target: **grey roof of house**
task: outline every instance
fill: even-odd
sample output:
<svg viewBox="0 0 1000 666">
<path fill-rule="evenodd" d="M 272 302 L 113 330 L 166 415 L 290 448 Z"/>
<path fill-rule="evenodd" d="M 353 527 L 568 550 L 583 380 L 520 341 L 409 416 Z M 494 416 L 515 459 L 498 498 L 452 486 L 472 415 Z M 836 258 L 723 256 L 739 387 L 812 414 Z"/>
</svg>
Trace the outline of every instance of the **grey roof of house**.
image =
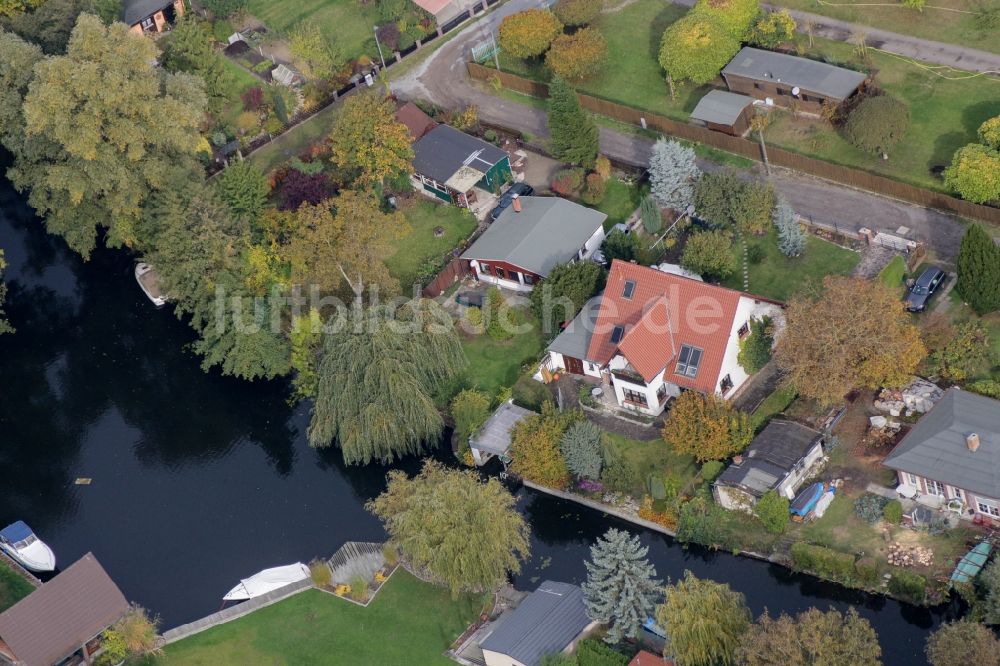
<svg viewBox="0 0 1000 666">
<path fill-rule="evenodd" d="M 769 490 L 776 488 L 781 479 L 799 463 L 823 436 L 817 431 L 796 423 L 780 420 L 773 420 L 754 439 L 743 455 L 743 461 L 740 465 L 730 464 L 716 480 L 719 485 L 739 487 L 756 496 L 761 496 Z"/>
<path fill-rule="evenodd" d="M 536 666 L 544 656 L 560 652 L 576 638 L 591 622 L 586 613 L 582 590 L 577 586 L 562 582 L 545 581 L 517 607 L 514 612 L 480 643 L 481 649 L 500 653 L 528 666 Z"/>
<path fill-rule="evenodd" d="M 760 81 L 778 82 L 837 99 L 847 98 L 866 80 L 867 74 L 800 57 L 748 47 L 744 47 L 722 70 L 723 75 L 732 74 Z"/>
<path fill-rule="evenodd" d="M 135 24 L 164 8 L 173 4 L 173 0 L 123 0 L 120 16 L 123 23 L 130 26 Z"/>
<path fill-rule="evenodd" d="M 47 666 L 60 662 L 99 633 L 122 618 L 130 607 L 123 594 L 91 553 L 87 553 L 59 574 L 0 615 L 0 638 L 11 650 L 23 666 Z"/>
<path fill-rule="evenodd" d="M 887 457 L 884 462 L 885 466 L 1000 499 L 1000 401 L 953 388 L 945 392 L 942 398 L 910 431 Z M 977 451 L 969 451 L 965 437 L 974 433 L 979 435 L 980 445 Z"/>
<path fill-rule="evenodd" d="M 479 450 L 499 455 L 505 454 L 510 447 L 510 431 L 518 422 L 535 413 L 506 401 L 490 417 L 476 435 L 471 438 L 470 445 Z"/>
<path fill-rule="evenodd" d="M 550 344 L 548 350 L 582 360 L 586 358 L 592 335 L 595 329 L 600 307 L 601 297 L 599 295 L 590 299 L 576 316 Z"/>
<path fill-rule="evenodd" d="M 754 98 L 745 95 L 719 90 L 712 90 L 701 99 L 691 113 L 691 119 L 698 120 L 703 122 L 727 125 L 733 125 L 746 107 L 752 105 Z"/>
<path fill-rule="evenodd" d="M 415 172 L 443 183 L 453 176 L 466 162 L 473 168 L 484 173 L 508 156 L 506 152 L 487 142 L 467 134 L 447 125 L 439 125 L 427 133 L 412 145 L 414 155 L 412 163 Z M 469 161 L 476 152 L 480 151 L 477 157 Z"/>
<path fill-rule="evenodd" d="M 607 218 L 606 214 L 561 198 L 524 196 L 519 198 L 522 212 L 515 211 L 513 205 L 509 206 L 463 254 L 461 258 L 506 262 L 544 277 L 555 265 L 570 261 L 604 222 Z"/>
</svg>

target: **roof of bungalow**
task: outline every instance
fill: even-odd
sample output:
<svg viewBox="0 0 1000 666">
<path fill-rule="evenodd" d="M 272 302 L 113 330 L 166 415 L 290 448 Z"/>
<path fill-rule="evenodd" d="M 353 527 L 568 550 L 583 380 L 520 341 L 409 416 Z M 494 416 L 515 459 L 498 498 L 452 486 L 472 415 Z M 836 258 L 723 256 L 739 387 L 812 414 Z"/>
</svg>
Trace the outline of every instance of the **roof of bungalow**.
<svg viewBox="0 0 1000 666">
<path fill-rule="evenodd" d="M 709 123 L 724 125 L 731 125 L 735 124 L 744 110 L 753 104 L 754 99 L 748 96 L 721 90 L 712 90 L 700 100 L 690 115 L 691 119 Z"/>
<path fill-rule="evenodd" d="M 722 70 L 722 75 L 732 74 L 759 81 L 778 82 L 837 99 L 847 99 L 867 79 L 866 74 L 806 58 L 749 47 L 744 47 Z"/>
<path fill-rule="evenodd" d="M 478 450 L 498 455 L 506 454 L 510 446 L 510 433 L 514 426 L 522 420 L 536 413 L 516 405 L 509 401 L 502 404 L 490 417 L 475 436 L 471 438 L 470 445 Z"/>
<path fill-rule="evenodd" d="M 941 399 L 903 438 L 882 463 L 890 468 L 900 470 L 994 498 L 1000 498 L 1000 401 L 952 387 Z M 979 447 L 974 451 L 969 448 L 967 438 L 973 434 L 979 435 Z"/>
<path fill-rule="evenodd" d="M 158 11 L 173 4 L 173 0 L 123 0 L 120 15 L 121 21 L 127 25 L 131 26 L 154 14 Z"/>
<path fill-rule="evenodd" d="M 508 157 L 506 152 L 488 142 L 460 131 L 447 125 L 438 125 L 413 144 L 414 156 L 412 162 L 415 172 L 431 178 L 440 183 L 446 183 L 462 169 L 472 169 L 481 174 L 477 180 L 494 166 Z"/>
<path fill-rule="evenodd" d="M 576 254 L 603 224 L 607 217 L 605 213 L 556 197 L 520 196 L 520 213 L 514 205 L 508 206 L 475 242 L 462 255 L 463 259 L 505 262 L 544 277 L 555 265 L 575 259 Z"/>
<path fill-rule="evenodd" d="M 23 666 L 48 666 L 61 661 L 102 631 L 122 618 L 129 609 L 129 604 L 122 593 L 93 555 L 88 553 L 41 587 L 0 615 L 0 638 Z"/>
<path fill-rule="evenodd" d="M 415 104 L 410 101 L 398 108 L 395 114 L 396 121 L 405 125 L 409 131 L 411 137 L 411 141 L 417 141 L 438 125 L 435 121 Z"/>
<path fill-rule="evenodd" d="M 480 644 L 480 648 L 505 655 L 526 666 L 536 666 L 544 656 L 560 652 L 568 646 L 591 622 L 586 612 L 582 591 L 578 586 L 560 582 L 545 581 L 532 593 L 490 634 Z"/>
<path fill-rule="evenodd" d="M 579 359 L 585 359 L 592 335 L 595 329 L 600 306 L 600 294 L 590 299 L 576 316 L 560 333 L 550 344 L 547 349 L 554 352 Z"/>
<path fill-rule="evenodd" d="M 787 474 L 794 469 L 822 437 L 822 433 L 797 423 L 781 420 L 772 420 L 754 439 L 743 455 L 743 461 L 739 464 L 733 463 L 726 468 L 716 481 L 718 485 L 738 487 L 757 497 L 764 495 L 768 491 L 774 489 Z"/>
</svg>

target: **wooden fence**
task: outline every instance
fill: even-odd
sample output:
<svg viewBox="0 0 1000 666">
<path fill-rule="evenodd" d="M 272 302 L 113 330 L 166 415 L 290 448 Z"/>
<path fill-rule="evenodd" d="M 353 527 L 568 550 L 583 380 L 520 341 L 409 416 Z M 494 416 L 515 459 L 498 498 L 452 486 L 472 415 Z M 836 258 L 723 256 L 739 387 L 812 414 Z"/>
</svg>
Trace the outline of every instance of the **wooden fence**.
<svg viewBox="0 0 1000 666">
<path fill-rule="evenodd" d="M 774 146 L 767 147 L 770 164 L 802 172 L 852 187 L 965 217 L 1000 224 L 1000 209 L 973 203 L 866 171 L 827 162 Z M 581 106 L 589 111 L 634 125 L 642 125 L 641 118 L 649 129 L 693 142 L 704 144 L 758 161 L 762 160 L 759 144 L 754 141 L 721 133 L 589 95 L 578 93 Z M 546 84 L 470 62 L 467 67 L 471 78 L 486 81 L 498 78 L 504 88 L 543 99 L 548 97 L 548 88 Z"/>
<path fill-rule="evenodd" d="M 465 277 L 468 273 L 468 269 L 465 261 L 455 256 L 435 277 L 422 291 L 422 295 L 427 298 L 435 298 L 448 289 L 451 285 Z"/>
</svg>

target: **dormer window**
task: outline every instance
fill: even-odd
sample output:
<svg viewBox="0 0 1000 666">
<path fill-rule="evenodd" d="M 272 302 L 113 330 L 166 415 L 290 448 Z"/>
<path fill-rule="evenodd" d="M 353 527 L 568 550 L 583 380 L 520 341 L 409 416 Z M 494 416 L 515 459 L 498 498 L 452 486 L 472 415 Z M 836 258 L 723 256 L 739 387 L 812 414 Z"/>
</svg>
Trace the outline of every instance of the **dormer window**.
<svg viewBox="0 0 1000 666">
<path fill-rule="evenodd" d="M 618 344 L 622 340 L 624 333 L 624 327 L 619 325 L 614 327 L 611 336 L 611 343 Z"/>
<path fill-rule="evenodd" d="M 626 280 L 624 284 L 623 294 L 623 298 L 627 299 L 631 299 L 633 295 L 636 285 L 634 281 L 630 280 Z"/>
<path fill-rule="evenodd" d="M 697 374 L 703 353 L 703 350 L 684 344 L 681 348 L 675 372 L 684 376 L 694 378 Z"/>
</svg>

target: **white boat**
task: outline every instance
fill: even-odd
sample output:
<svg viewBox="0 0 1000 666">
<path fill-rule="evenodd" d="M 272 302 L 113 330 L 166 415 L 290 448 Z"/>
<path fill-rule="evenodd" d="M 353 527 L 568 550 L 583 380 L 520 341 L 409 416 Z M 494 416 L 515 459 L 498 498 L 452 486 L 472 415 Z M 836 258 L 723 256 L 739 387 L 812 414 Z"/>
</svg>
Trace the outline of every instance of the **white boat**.
<svg viewBox="0 0 1000 666">
<path fill-rule="evenodd" d="M 54 554 L 47 544 L 40 540 L 24 521 L 18 521 L 0 530 L 0 548 L 15 560 L 27 569 L 36 572 L 48 572 L 55 570 L 56 562 Z"/>
<path fill-rule="evenodd" d="M 310 569 L 304 564 L 300 562 L 294 564 L 266 569 L 243 580 L 223 597 L 224 601 L 241 601 L 260 596 L 274 590 L 310 577 Z"/>
<path fill-rule="evenodd" d="M 153 267 L 146 263 L 140 262 L 135 267 L 135 277 L 141 289 L 151 302 L 158 307 L 162 307 L 167 302 L 168 298 L 161 290 L 159 276 Z"/>
</svg>

